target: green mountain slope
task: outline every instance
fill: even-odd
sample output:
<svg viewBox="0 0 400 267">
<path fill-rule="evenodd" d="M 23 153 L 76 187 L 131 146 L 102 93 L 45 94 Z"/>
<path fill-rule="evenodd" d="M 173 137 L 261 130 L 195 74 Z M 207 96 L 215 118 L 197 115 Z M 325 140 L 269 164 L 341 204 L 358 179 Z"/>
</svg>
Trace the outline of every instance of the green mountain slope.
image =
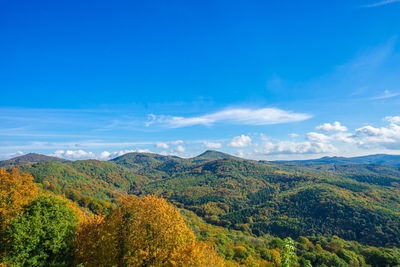
<svg viewBox="0 0 400 267">
<path fill-rule="evenodd" d="M 287 167 L 282 168 L 278 165 L 266 165 L 250 161 L 231 159 L 223 159 L 188 165 L 180 172 L 175 172 L 168 177 L 144 184 L 134 193 L 139 194 L 156 193 L 169 199 L 178 205 L 194 211 L 211 223 L 259 235 L 268 234 L 276 234 L 282 237 L 288 236 L 337 235 L 345 239 L 356 240 L 368 244 L 384 246 L 400 245 L 400 239 L 397 234 L 400 230 L 400 193 L 399 188 L 400 176 L 385 176 L 389 181 L 382 184 L 382 181 L 376 182 L 380 175 L 375 173 L 368 176 L 364 174 L 350 175 L 345 172 L 337 173 L 308 172 L 304 169 L 293 168 L 289 172 Z"/>
<path fill-rule="evenodd" d="M 83 207 L 85 207 L 97 213 L 109 205 L 105 204 L 112 202 L 123 194 L 134 192 L 137 186 L 148 181 L 146 178 L 114 163 L 94 160 L 82 160 L 79 161 L 63 163 L 59 162 L 44 162 L 17 166 L 21 171 L 29 173 L 35 178 L 35 182 L 42 184 L 44 188 L 52 191 L 58 194 L 65 194 L 67 198 L 77 202 Z"/>
</svg>

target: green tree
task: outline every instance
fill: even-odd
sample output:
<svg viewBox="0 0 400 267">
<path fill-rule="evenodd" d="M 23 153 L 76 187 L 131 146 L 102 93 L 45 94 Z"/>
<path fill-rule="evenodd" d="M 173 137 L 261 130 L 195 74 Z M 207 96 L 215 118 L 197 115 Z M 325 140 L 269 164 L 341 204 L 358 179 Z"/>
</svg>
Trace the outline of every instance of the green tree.
<svg viewBox="0 0 400 267">
<path fill-rule="evenodd" d="M 298 259 L 296 254 L 295 251 L 294 241 L 289 237 L 288 237 L 284 239 L 284 241 L 283 252 L 281 256 L 282 256 L 282 265 L 283 267 L 287 267 L 298 266 Z"/>
<path fill-rule="evenodd" d="M 5 261 L 12 266 L 67 266 L 71 264 L 73 260 L 73 255 L 72 242 L 76 227 L 77 219 L 75 213 L 62 199 L 48 195 L 44 195 L 39 197 L 26 206 L 23 213 L 11 220 L 6 229 Z"/>
<path fill-rule="evenodd" d="M 383 249 L 371 247 L 365 249 L 361 251 L 365 258 L 367 263 L 372 265 L 373 266 L 396 266 L 400 265 L 400 259 L 395 255 L 393 255 Z"/>
</svg>

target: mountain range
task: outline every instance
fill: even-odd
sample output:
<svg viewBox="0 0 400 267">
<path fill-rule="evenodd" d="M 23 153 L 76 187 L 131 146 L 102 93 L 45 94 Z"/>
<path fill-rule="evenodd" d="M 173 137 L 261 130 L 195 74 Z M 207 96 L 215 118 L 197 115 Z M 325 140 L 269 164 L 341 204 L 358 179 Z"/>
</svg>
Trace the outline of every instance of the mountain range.
<svg viewBox="0 0 400 267">
<path fill-rule="evenodd" d="M 324 157 L 316 159 L 302 160 L 272 161 L 271 162 L 290 164 L 306 165 L 325 164 L 377 164 L 393 166 L 400 166 L 400 155 L 374 154 L 375 155 L 370 155 L 355 157 Z M 1 161 L 0 162 L 0 167 L 7 167 L 25 164 L 43 162 L 69 162 L 69 160 L 35 153 L 29 153 L 24 155 Z M 212 160 L 232 158 L 237 159 L 241 158 L 229 154 L 213 150 L 208 150 L 203 153 L 195 157 L 188 159 L 189 161 L 194 163 Z M 115 162 L 128 158 L 137 157 L 138 159 L 142 157 L 150 157 L 156 160 L 174 159 L 178 161 L 184 161 L 185 159 L 175 156 L 165 156 L 152 153 L 129 153 L 122 156 L 109 160 Z M 267 162 L 262 160 L 259 162 Z"/>
<path fill-rule="evenodd" d="M 284 161 L 278 161 L 284 163 L 290 163 L 307 165 L 314 164 L 379 164 L 393 166 L 400 166 L 400 155 L 374 154 L 376 155 L 371 155 L 356 157 L 324 157 L 317 159 L 306 160 Z"/>
<path fill-rule="evenodd" d="M 30 154 L 6 161 L 0 162 L 1 166 L 16 167 L 22 171 L 32 174 L 36 181 L 44 188 L 65 196 L 96 213 L 105 212 L 123 193 L 139 195 L 154 194 L 164 197 L 180 208 L 192 211 L 209 223 L 231 229 L 239 230 L 252 235 L 260 236 L 271 234 L 283 237 L 333 235 L 371 245 L 384 246 L 400 246 L 400 170 L 396 162 L 397 156 L 379 155 L 360 158 L 324 158 L 315 161 L 277 162 L 246 160 L 216 151 L 207 151 L 197 157 L 186 159 L 173 156 L 166 156 L 149 153 L 129 153 L 108 161 L 88 160 L 68 161 L 36 154 Z M 372 164 L 362 164 L 366 161 Z"/>
</svg>

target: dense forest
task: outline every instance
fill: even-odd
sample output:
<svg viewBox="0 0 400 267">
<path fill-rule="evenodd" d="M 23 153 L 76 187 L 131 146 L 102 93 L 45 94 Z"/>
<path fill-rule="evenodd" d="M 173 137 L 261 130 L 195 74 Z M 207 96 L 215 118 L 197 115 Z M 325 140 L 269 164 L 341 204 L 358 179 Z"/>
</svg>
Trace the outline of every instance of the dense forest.
<svg viewBox="0 0 400 267">
<path fill-rule="evenodd" d="M 129 153 L 109 161 L 86 160 L 70 161 L 33 154 L 1 162 L 0 198 L 1 248 L 2 265 L 7 266 L 297 266 L 400 266 L 400 169 L 393 158 L 384 157 L 390 164 L 378 164 L 368 157 L 368 163 L 341 159 L 336 163 L 331 159 L 327 162 L 271 162 L 246 160 L 215 151 L 208 151 L 199 156 L 189 159 L 145 153 Z"/>
</svg>

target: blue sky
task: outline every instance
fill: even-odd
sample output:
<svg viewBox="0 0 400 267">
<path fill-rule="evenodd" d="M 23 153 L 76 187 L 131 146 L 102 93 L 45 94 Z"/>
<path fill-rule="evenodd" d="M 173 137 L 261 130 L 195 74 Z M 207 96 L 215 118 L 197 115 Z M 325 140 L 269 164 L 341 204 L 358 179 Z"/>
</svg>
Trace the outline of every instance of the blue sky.
<svg viewBox="0 0 400 267">
<path fill-rule="evenodd" d="M 400 154 L 400 0 L 299 1 L 34 1 L 0 0 L 0 87 L 2 98 L 0 106 L 0 158 L 4 159 L 25 153 L 34 152 L 74 159 L 89 158 L 106 159 L 131 151 L 146 151 L 190 157 L 210 148 L 254 159 L 290 159 L 313 158 L 330 155 L 350 156 L 377 153 Z"/>
</svg>

